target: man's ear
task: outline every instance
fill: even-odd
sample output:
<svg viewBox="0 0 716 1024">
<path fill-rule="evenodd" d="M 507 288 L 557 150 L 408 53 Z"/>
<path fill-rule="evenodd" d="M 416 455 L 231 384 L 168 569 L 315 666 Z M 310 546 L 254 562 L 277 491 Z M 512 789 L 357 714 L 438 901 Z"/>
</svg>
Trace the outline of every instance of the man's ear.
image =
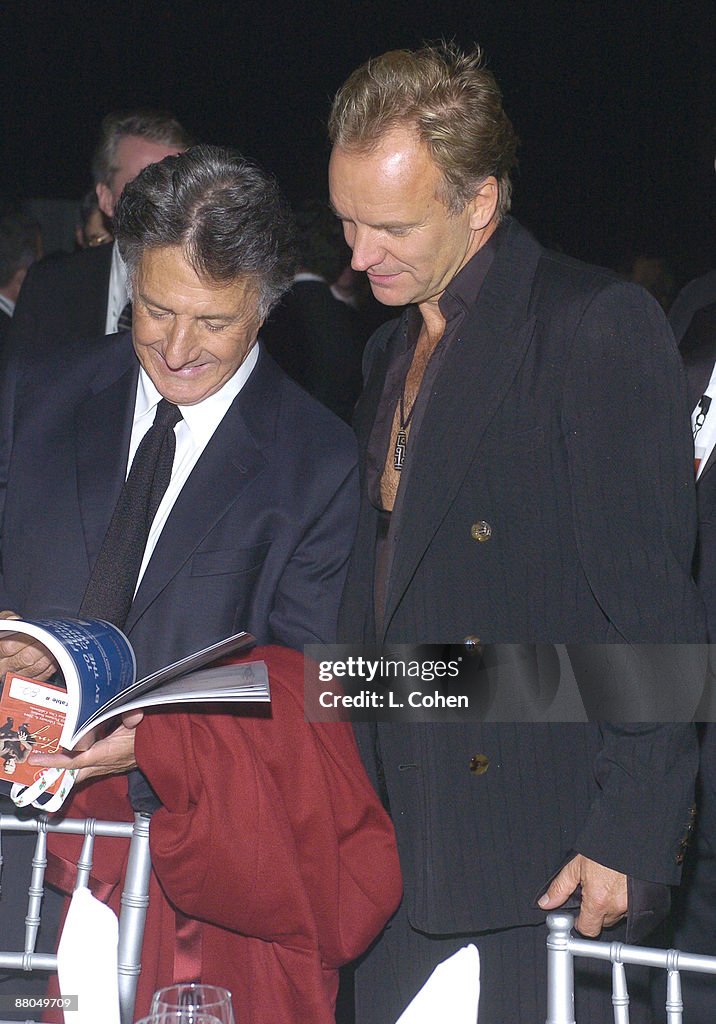
<svg viewBox="0 0 716 1024">
<path fill-rule="evenodd" d="M 110 188 L 104 183 L 98 183 L 96 186 L 96 193 L 98 201 L 98 205 L 103 214 L 111 220 L 114 213 L 114 198 Z"/>
<path fill-rule="evenodd" d="M 470 227 L 474 230 L 484 230 L 493 220 L 495 216 L 499 199 L 499 187 L 495 176 L 488 176 L 481 184 L 472 200 L 470 200 L 471 211 L 470 218 Z"/>
</svg>

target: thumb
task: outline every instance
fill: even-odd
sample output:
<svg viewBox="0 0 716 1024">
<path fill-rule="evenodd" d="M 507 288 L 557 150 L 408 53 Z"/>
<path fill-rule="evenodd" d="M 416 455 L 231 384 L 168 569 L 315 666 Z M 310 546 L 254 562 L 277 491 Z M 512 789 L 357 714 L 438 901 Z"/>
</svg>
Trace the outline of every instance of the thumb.
<svg viewBox="0 0 716 1024">
<path fill-rule="evenodd" d="M 538 901 L 538 905 L 543 909 L 555 909 L 561 906 L 572 894 L 580 883 L 579 858 L 575 857 L 565 865 L 553 880 L 545 893 Z"/>
<path fill-rule="evenodd" d="M 123 714 L 122 719 L 122 723 L 126 729 L 135 729 L 143 719 L 145 713 L 141 710 L 136 710 Z"/>
</svg>

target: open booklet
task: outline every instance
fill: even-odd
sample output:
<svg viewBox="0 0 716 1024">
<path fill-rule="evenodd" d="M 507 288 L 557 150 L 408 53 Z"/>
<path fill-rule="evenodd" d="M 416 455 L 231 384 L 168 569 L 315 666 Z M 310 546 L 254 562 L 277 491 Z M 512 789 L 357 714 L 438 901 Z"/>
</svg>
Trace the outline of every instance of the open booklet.
<svg viewBox="0 0 716 1024">
<path fill-rule="evenodd" d="M 249 649 L 256 641 L 246 632 L 235 634 L 136 681 L 135 656 L 128 638 L 116 627 L 104 621 L 57 618 L 42 620 L 0 620 L 0 634 L 22 634 L 36 639 L 52 654 L 60 669 L 64 686 L 36 681 L 12 672 L 6 673 L 0 700 L 0 780 L 28 785 L 38 770 L 24 763 L 33 749 L 51 753 L 62 747 L 71 751 L 90 730 L 127 711 L 143 708 L 202 702 L 266 702 L 271 699 L 266 664 L 260 661 L 206 666 L 225 656 Z"/>
</svg>

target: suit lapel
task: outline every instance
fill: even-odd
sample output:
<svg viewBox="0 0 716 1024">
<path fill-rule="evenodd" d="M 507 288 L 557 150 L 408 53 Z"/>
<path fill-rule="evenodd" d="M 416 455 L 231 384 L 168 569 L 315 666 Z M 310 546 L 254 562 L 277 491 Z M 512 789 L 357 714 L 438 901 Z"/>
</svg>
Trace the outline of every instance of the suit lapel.
<svg viewBox="0 0 716 1024">
<path fill-rule="evenodd" d="M 128 633 L 145 610 L 181 569 L 224 514 L 269 463 L 264 451 L 272 442 L 278 406 L 279 371 L 262 353 L 255 370 L 221 422 L 178 496 L 158 541 L 135 597 L 125 628 Z"/>
<path fill-rule="evenodd" d="M 705 476 L 705 475 L 713 470 L 714 465 L 716 465 L 716 444 L 711 452 L 701 473 L 697 481 L 697 488 Z"/>
<path fill-rule="evenodd" d="M 476 304 L 453 343 L 436 380 L 411 457 L 407 478 L 402 480 L 390 527 L 396 540 L 383 624 L 386 628 L 417 567 L 461 485 L 489 423 L 505 397 L 524 358 L 534 330 L 534 320 L 528 313 L 534 278 L 542 250 L 529 234 L 513 222 L 509 227 L 483 285 Z"/>
<path fill-rule="evenodd" d="M 108 384 L 98 382 L 89 397 L 78 408 L 75 419 L 75 439 L 79 504 L 89 564 L 94 564 L 125 478 L 138 375 L 138 365 L 130 345 L 122 362 L 124 371 Z"/>
<path fill-rule="evenodd" d="M 708 387 L 714 366 L 715 346 L 712 340 L 709 345 L 703 345 L 686 353 L 682 353 L 687 381 L 687 391 L 689 407 L 689 413 L 693 410 Z"/>
</svg>

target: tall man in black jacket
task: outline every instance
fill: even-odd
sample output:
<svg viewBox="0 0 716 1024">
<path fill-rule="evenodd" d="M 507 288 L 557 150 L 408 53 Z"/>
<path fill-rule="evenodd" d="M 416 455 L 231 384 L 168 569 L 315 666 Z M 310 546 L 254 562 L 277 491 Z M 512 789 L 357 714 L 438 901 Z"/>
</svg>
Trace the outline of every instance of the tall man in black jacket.
<svg viewBox="0 0 716 1024">
<path fill-rule="evenodd" d="M 354 72 L 333 101 L 330 197 L 353 252 L 353 268 L 367 272 L 375 297 L 408 312 L 372 336 L 364 363 L 366 386 L 356 414 L 362 473 L 361 516 L 341 612 L 342 638 L 351 642 L 464 644 L 467 652 L 495 643 L 567 643 L 589 712 L 647 725 L 376 724 L 365 745 L 366 759 L 395 819 L 406 893 L 398 915 L 357 973 L 358 1021 L 363 1024 L 394 1019 L 440 959 L 472 940 L 482 957 L 481 1024 L 544 1020 L 544 911 L 582 897 L 577 927 L 592 936 L 629 914 L 629 939 L 654 923 L 679 875 L 696 763 L 695 736 L 691 725 L 660 726 L 657 719 L 692 713 L 701 689 L 704 669 L 699 648 L 673 648 L 668 669 L 650 643 L 699 642 L 705 637 L 702 606 L 689 574 L 695 529 L 693 474 L 687 411 L 676 351 L 659 307 L 642 290 L 543 248 L 507 214 L 516 140 L 493 76 L 482 67 L 480 55 L 429 47 L 385 54 Z M 579 1020 L 598 1019 L 587 992 Z"/>
</svg>

